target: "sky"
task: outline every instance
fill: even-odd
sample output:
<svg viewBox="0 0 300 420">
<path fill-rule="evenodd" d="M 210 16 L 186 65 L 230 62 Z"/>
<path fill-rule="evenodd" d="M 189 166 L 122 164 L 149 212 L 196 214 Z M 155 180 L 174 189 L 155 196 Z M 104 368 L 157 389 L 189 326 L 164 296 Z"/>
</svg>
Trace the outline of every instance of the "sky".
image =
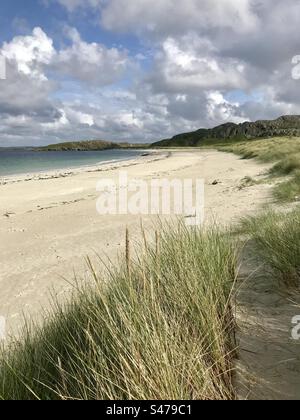
<svg viewBox="0 0 300 420">
<path fill-rule="evenodd" d="M 300 114 L 300 0 L 59 0 L 1 0 L 0 11 L 0 146 L 33 146 L 73 140 L 99 139 L 117 141 L 148 142 L 170 137 L 176 134 L 229 122 L 239 122 L 275 118 L 285 114 Z"/>
</svg>

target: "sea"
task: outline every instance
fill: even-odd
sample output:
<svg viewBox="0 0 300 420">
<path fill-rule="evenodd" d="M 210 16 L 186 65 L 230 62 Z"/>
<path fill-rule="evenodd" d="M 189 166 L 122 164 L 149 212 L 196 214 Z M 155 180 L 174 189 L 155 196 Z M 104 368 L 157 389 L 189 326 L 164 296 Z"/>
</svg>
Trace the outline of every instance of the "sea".
<svg viewBox="0 0 300 420">
<path fill-rule="evenodd" d="M 27 174 L 75 168 L 79 167 L 103 164 L 113 162 L 124 161 L 141 156 L 144 152 L 140 150 L 116 150 L 94 151 L 80 152 L 76 151 L 50 152 L 41 152 L 30 149 L 13 149 L 0 148 L 0 177 L 15 175 Z"/>
</svg>

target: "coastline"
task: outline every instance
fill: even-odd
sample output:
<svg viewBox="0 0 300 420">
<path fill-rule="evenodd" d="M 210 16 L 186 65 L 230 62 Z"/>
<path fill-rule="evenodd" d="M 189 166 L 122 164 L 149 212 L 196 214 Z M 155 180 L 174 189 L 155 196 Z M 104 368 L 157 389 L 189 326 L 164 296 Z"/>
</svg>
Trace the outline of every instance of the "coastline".
<svg viewBox="0 0 300 420">
<path fill-rule="evenodd" d="M 78 280 L 89 281 L 89 271 L 85 261 L 87 256 L 97 263 L 99 259 L 114 261 L 124 250 L 126 226 L 129 229 L 131 240 L 138 243 L 141 239 L 141 218 L 146 232 L 150 236 L 158 216 L 111 215 L 101 216 L 96 211 L 97 192 L 96 186 L 102 174 L 113 180 L 118 180 L 119 169 L 126 168 L 129 178 L 148 181 L 152 179 L 205 179 L 205 203 L 206 223 L 231 223 L 246 214 L 253 213 L 269 199 L 271 188 L 268 184 L 263 183 L 240 189 L 241 182 L 247 175 L 261 180 L 269 166 L 260 164 L 254 161 L 245 161 L 234 155 L 210 150 L 157 151 L 154 155 L 123 162 L 79 169 L 70 173 L 49 174 L 45 178 L 42 174 L 0 185 L 0 232 L 1 236 L 0 251 L 1 258 L 0 275 L 0 316 L 6 317 L 8 334 L 15 334 L 24 324 L 24 316 L 32 316 L 34 320 L 39 320 L 42 312 L 48 308 L 50 294 L 61 300 L 68 299 L 75 273 Z"/>
<path fill-rule="evenodd" d="M 98 164 L 88 165 L 82 165 L 74 167 L 69 167 L 45 171 L 32 172 L 20 174 L 0 176 L 0 185 L 5 185 L 14 183 L 43 180 L 63 178 L 76 175 L 83 173 L 101 172 L 133 166 L 142 162 L 145 163 L 151 162 L 157 160 L 164 159 L 170 152 L 155 150 L 146 150 L 142 153 L 149 153 L 148 157 L 141 155 L 136 157 L 132 157 L 127 159 L 113 160 L 103 161 Z"/>
</svg>

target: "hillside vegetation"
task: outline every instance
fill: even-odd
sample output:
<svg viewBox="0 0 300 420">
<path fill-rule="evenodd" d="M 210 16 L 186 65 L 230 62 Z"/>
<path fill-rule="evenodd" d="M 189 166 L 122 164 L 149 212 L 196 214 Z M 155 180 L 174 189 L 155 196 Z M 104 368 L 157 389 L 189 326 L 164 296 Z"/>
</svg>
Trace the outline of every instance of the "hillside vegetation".
<svg viewBox="0 0 300 420">
<path fill-rule="evenodd" d="M 275 120 L 263 120 L 255 122 L 246 122 L 241 124 L 227 123 L 211 129 L 201 129 L 194 132 L 181 134 L 175 136 L 171 139 L 162 140 L 153 144 L 152 147 L 196 147 L 205 143 L 209 144 L 213 142 L 224 141 L 240 141 L 259 138 L 287 136 L 300 136 L 300 116 L 283 116 Z"/>
<path fill-rule="evenodd" d="M 219 150 L 231 152 L 242 156 L 242 158 L 247 159 L 255 158 L 262 162 L 270 163 L 274 162 L 274 166 L 271 169 L 269 175 L 274 178 L 278 178 L 279 181 L 282 176 L 285 180 L 277 184 L 274 189 L 274 194 L 277 199 L 284 202 L 300 201 L 300 137 L 287 137 L 281 138 L 256 140 L 226 144 L 218 144 L 217 147 Z"/>
<path fill-rule="evenodd" d="M 43 147 L 38 148 L 35 150 L 42 151 L 98 151 L 118 149 L 132 149 L 145 148 L 148 146 L 145 144 L 117 143 L 104 141 L 100 140 L 92 140 L 94 141 L 89 141 L 69 142 L 54 144 Z"/>
<path fill-rule="evenodd" d="M 286 179 L 275 186 L 274 193 L 276 199 L 283 202 L 300 201 L 300 116 L 284 116 L 272 121 L 259 121 L 252 123 L 246 122 L 242 124 L 234 124 L 232 123 L 224 124 L 212 129 L 203 129 L 190 133 L 181 134 L 176 136 L 171 139 L 161 141 L 153 144 L 152 147 L 213 147 L 219 150 L 231 152 L 239 155 L 246 159 L 256 158 L 261 161 L 270 163 L 274 162 L 274 166 L 271 170 L 269 175 L 275 178 L 284 177 Z"/>
</svg>

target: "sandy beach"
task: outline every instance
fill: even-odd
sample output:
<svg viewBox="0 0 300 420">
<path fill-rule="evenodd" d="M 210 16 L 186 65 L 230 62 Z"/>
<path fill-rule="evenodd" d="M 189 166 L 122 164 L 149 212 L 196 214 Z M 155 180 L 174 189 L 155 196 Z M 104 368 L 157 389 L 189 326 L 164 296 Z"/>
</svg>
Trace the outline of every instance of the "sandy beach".
<svg viewBox="0 0 300 420">
<path fill-rule="evenodd" d="M 8 333 L 15 333 L 23 324 L 23 316 L 32 316 L 36 320 L 49 303 L 49 295 L 54 293 L 59 297 L 68 296 L 75 272 L 78 278 L 85 278 L 88 270 L 84 259 L 88 256 L 96 259 L 96 254 L 113 259 L 124 250 L 125 229 L 127 225 L 133 240 L 139 240 L 141 218 L 129 215 L 101 216 L 96 212 L 96 202 L 98 195 L 96 188 L 97 182 L 103 178 L 117 179 L 120 169 L 127 171 L 129 177 L 145 180 L 166 178 L 170 179 L 205 178 L 205 214 L 207 223 L 213 222 L 230 223 L 245 214 L 252 213 L 269 200 L 271 186 L 265 183 L 244 187 L 243 180 L 246 176 L 258 180 L 262 179 L 268 167 L 253 161 L 242 160 L 236 156 L 215 151 L 184 150 L 182 151 L 160 151 L 150 155 L 129 161 L 93 167 L 88 167 L 42 174 L 3 178 L 0 183 L 0 231 L 1 235 L 0 250 L 0 283 L 1 287 L 0 304 L 0 315 L 7 318 Z M 143 216 L 143 224 L 148 231 L 152 229 L 157 216 Z"/>
</svg>

